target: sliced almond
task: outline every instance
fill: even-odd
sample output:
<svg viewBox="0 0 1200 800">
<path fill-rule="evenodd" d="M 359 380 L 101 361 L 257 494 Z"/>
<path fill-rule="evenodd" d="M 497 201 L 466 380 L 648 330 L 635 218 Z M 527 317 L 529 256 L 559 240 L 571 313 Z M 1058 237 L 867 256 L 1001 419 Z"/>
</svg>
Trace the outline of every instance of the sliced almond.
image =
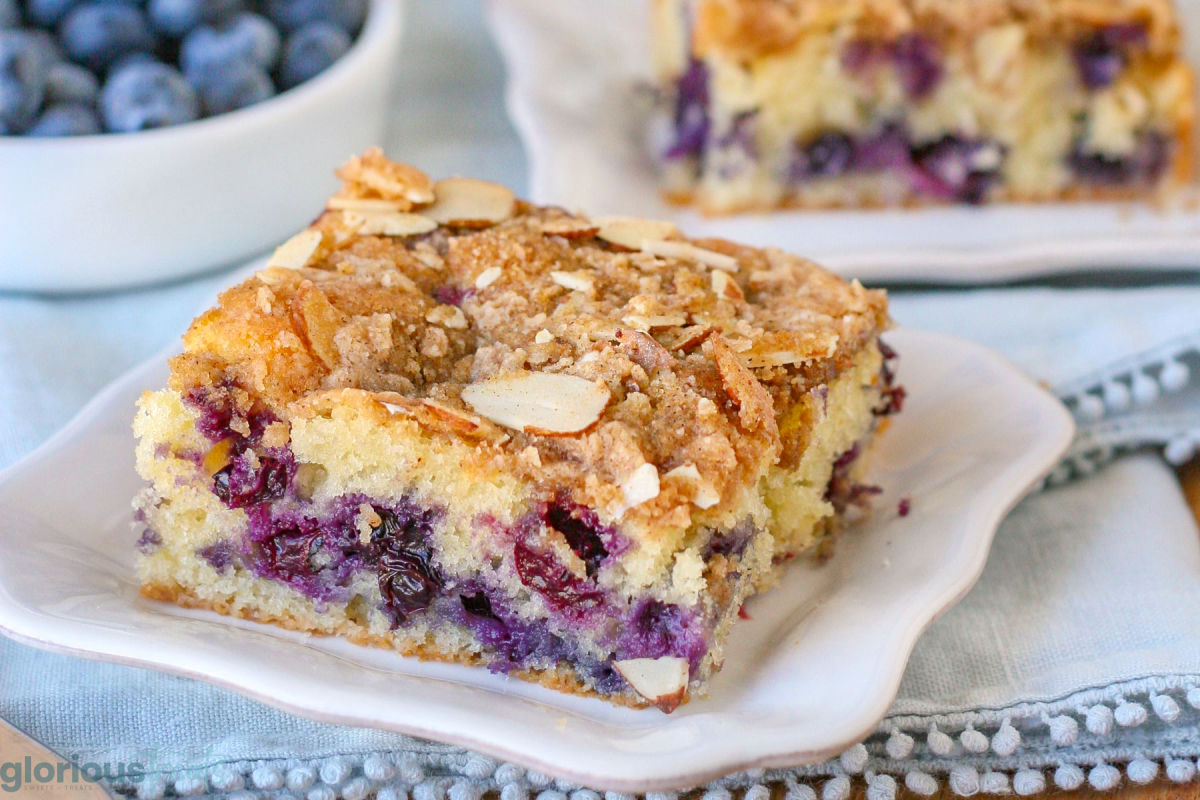
<svg viewBox="0 0 1200 800">
<path fill-rule="evenodd" d="M 642 250 L 645 242 L 656 242 L 678 233 L 676 226 L 672 222 L 634 217 L 603 217 L 593 220 L 600 225 L 595 237 L 631 251 Z"/>
<path fill-rule="evenodd" d="M 732 257 L 721 253 L 701 248 L 689 242 L 661 240 L 663 241 L 645 241 L 640 248 L 642 252 L 658 256 L 693 261 L 717 269 L 729 272 L 736 273 L 738 269 L 738 260 Z"/>
<path fill-rule="evenodd" d="M 307 265 L 320 245 L 323 237 L 319 231 L 312 229 L 306 229 L 287 240 L 276 249 L 268 261 L 267 268 L 278 267 L 289 269 L 298 269 Z"/>
<path fill-rule="evenodd" d="M 721 335 L 713 335 L 705 346 L 711 346 L 711 352 L 721 378 L 724 391 L 738 409 L 740 424 L 749 431 L 764 427 L 774 435 L 778 435 L 772 397 Z"/>
<path fill-rule="evenodd" d="M 744 300 L 744 294 L 738 284 L 724 271 L 716 270 L 711 273 L 711 287 L 714 293 L 723 298 L 736 301 Z"/>
<path fill-rule="evenodd" d="M 542 234 L 549 236 L 557 236 L 569 239 L 581 239 L 595 237 L 599 230 L 599 226 L 587 220 L 571 219 L 562 219 L 545 222 L 542 226 Z"/>
<path fill-rule="evenodd" d="M 662 657 L 660 658 L 640 658 L 617 661 L 613 662 L 613 666 L 637 693 L 655 705 L 665 713 L 670 713 L 679 706 L 685 695 L 689 678 L 689 664 L 686 659 L 677 657 Z"/>
<path fill-rule="evenodd" d="M 387 212 L 379 211 L 347 211 L 342 213 L 345 225 L 354 228 L 359 235 L 371 235 L 401 237 L 423 234 L 436 229 L 438 224 L 424 215 L 394 211 Z"/>
<path fill-rule="evenodd" d="M 617 340 L 630 359 L 639 365 L 649 373 L 653 373 L 657 370 L 668 368 L 674 363 L 673 357 L 661 344 L 647 333 L 636 330 L 619 330 L 616 334 Z"/>
<path fill-rule="evenodd" d="M 720 495 L 712 484 L 702 476 L 695 464 L 689 463 L 673 468 L 663 475 L 664 479 L 682 482 L 691 488 L 693 492 L 692 503 L 703 510 L 718 504 Z"/>
<path fill-rule="evenodd" d="M 437 324 L 452 329 L 466 329 L 468 325 L 466 318 L 461 309 L 455 306 L 439 305 L 425 313 L 425 320 L 432 324 Z"/>
<path fill-rule="evenodd" d="M 637 467 L 621 484 L 621 489 L 626 510 L 656 498 L 660 492 L 660 480 L 658 471 L 654 464 L 646 462 Z"/>
<path fill-rule="evenodd" d="M 576 291 L 590 292 L 594 290 L 594 279 L 591 275 L 584 271 L 566 272 L 568 271 L 551 271 L 550 275 L 553 282 L 558 285 L 571 290 Z"/>
<path fill-rule="evenodd" d="M 434 416 L 443 420 L 453 427 L 464 433 L 473 433 L 480 427 L 481 421 L 478 417 L 429 399 L 423 399 L 420 405 Z"/>
<path fill-rule="evenodd" d="M 535 343 L 540 344 L 546 344 L 552 342 L 554 338 L 553 334 L 547 329 L 543 328 L 538 331 L 534 338 Z"/>
<path fill-rule="evenodd" d="M 482 271 L 477 277 L 474 282 L 476 289 L 483 289 L 495 282 L 501 276 L 502 272 L 500 267 L 493 266 Z"/>
<path fill-rule="evenodd" d="M 470 227 L 490 225 L 507 219 L 514 213 L 516 198 L 510 190 L 498 184 L 469 178 L 450 178 L 435 182 L 433 190 L 435 198 L 433 204 L 422 210 L 423 214 L 439 223 Z"/>
<path fill-rule="evenodd" d="M 699 346 L 714 333 L 714 329 L 704 325 L 694 325 L 678 330 L 679 336 L 668 346 L 673 350 L 688 352 Z"/>
<path fill-rule="evenodd" d="M 364 198 L 351 196 L 335 195 L 327 200 L 326 209 L 333 210 L 367 212 L 400 212 L 401 201 L 376 198 Z"/>
<path fill-rule="evenodd" d="M 610 392 L 604 384 L 567 374 L 531 372 L 505 378 L 496 378 L 466 386 L 462 392 L 462 400 L 483 417 L 506 427 L 540 435 L 560 435 L 580 432 L 591 426 L 600 418 L 610 399 Z"/>
</svg>

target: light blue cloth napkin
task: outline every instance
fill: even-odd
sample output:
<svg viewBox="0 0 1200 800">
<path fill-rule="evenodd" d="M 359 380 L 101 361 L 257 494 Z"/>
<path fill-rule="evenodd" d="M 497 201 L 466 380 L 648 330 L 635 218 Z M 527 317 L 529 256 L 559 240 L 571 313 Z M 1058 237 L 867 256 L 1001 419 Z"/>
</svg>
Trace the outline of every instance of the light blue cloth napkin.
<svg viewBox="0 0 1200 800">
<path fill-rule="evenodd" d="M 1161 450 L 1181 462 L 1200 441 L 1200 281 L 1187 286 L 1134 290 L 1004 289 L 894 294 L 893 312 L 901 324 L 947 331 L 995 347 L 1068 400 L 1081 424 L 1079 439 L 1051 487 L 1022 503 L 1000 529 L 985 575 L 967 598 L 928 630 L 915 651 L 893 710 L 872 738 L 829 763 L 801 770 L 736 775 L 706 789 L 706 800 L 767 800 L 768 784 L 783 782 L 790 800 L 846 800 L 851 774 L 867 775 L 870 800 L 891 800 L 899 782 L 927 794 L 946 781 L 956 792 L 1034 792 L 1052 783 L 1064 788 L 1148 780 L 1163 772 L 1176 781 L 1194 777 L 1200 743 L 1200 543 Z M 475 800 L 487 789 L 513 800 L 540 793 L 542 800 L 596 800 L 595 793 L 457 749 L 381 732 L 311 723 L 200 683 L 149 672 L 49 655 L 0 639 L 0 715 L 80 763 L 146 765 L 146 780 L 114 782 L 147 799 L 168 795 L 265 796 L 360 800 L 375 792 L 381 800 Z M 219 274 L 162 288 L 97 297 L 58 299 L 0 296 L 0 467 L 11 465 L 62 425 L 107 381 L 169 344 L 228 277 Z M 477 2 L 412 5 L 409 46 L 397 91 L 395 129 L 389 152 L 441 174 L 472 174 L 523 187 L 524 161 L 501 107 L 502 71 L 479 23 Z"/>
</svg>

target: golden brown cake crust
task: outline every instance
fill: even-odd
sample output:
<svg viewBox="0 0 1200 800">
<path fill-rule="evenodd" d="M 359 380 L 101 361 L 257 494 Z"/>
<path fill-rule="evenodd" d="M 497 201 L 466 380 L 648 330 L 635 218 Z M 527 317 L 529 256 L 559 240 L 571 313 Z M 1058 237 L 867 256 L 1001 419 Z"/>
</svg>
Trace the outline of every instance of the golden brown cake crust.
<svg viewBox="0 0 1200 800">
<path fill-rule="evenodd" d="M 1072 39 L 1081 32 L 1104 25 L 1134 23 L 1145 25 L 1148 35 L 1147 43 L 1151 53 L 1170 54 L 1179 48 L 1180 34 L 1175 9 L 1170 0 L 697 0 L 692 48 L 699 56 L 719 51 L 736 58 L 752 58 L 785 49 L 806 33 L 846 25 L 854 26 L 865 35 L 889 38 L 917 29 L 941 37 L 970 38 L 989 26 L 1011 22 L 1021 23 L 1032 38 Z"/>
<path fill-rule="evenodd" d="M 371 151 L 342 171 L 346 185 L 312 227 L 276 253 L 275 265 L 222 294 L 218 305 L 197 319 L 185 336 L 185 352 L 172 361 L 171 387 L 185 394 L 217 398 L 236 409 L 234 429 L 254 412 L 268 409 L 281 420 L 318 414 L 338 403 L 351 403 L 381 415 L 403 413 L 432 433 L 473 441 L 481 460 L 544 485 L 573 486 L 591 506 L 620 503 L 623 483 L 640 464 L 651 463 L 661 472 L 692 464 L 725 496 L 782 455 L 776 418 L 810 388 L 829 381 L 887 326 L 885 295 L 845 281 L 801 258 L 715 239 L 687 240 L 668 226 L 586 218 L 513 200 L 478 212 L 501 219 L 461 219 L 409 236 L 363 232 L 426 229 L 443 211 L 450 189 Z M 596 422 L 570 436 L 495 424 L 462 399 L 463 388 L 495 378 L 532 373 L 571 374 L 607 391 L 609 398 Z M 649 528 L 686 526 L 692 487 L 667 481 L 658 496 L 630 511 Z M 499 187 L 473 184 L 474 190 L 504 200 Z M 286 425 L 270 433 L 285 444 Z M 444 196 L 429 206 L 440 185 Z"/>
</svg>

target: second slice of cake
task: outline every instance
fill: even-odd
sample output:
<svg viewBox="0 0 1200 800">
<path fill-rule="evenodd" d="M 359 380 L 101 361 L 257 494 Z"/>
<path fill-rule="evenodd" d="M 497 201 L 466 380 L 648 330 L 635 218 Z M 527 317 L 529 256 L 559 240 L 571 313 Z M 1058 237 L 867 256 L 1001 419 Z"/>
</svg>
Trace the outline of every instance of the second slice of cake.
<svg viewBox="0 0 1200 800">
<path fill-rule="evenodd" d="M 858 481 L 871 436 L 902 399 L 878 336 L 887 323 L 885 298 L 794 256 L 712 240 L 687 240 L 669 224 L 637 219 L 594 219 L 521 202 L 501 186 L 458 177 L 438 182 L 373 150 L 341 170 L 345 186 L 315 223 L 277 251 L 270 266 L 232 290 L 190 327 L 166 388 L 143 396 L 135 423 L 138 471 L 149 483 L 137 502 L 142 590 L 152 597 L 430 657 L 475 663 L 562 689 L 669 710 L 704 686 L 723 660 L 723 644 L 745 598 L 771 584 L 781 563 L 819 548 L 845 514 L 874 491 Z"/>
</svg>

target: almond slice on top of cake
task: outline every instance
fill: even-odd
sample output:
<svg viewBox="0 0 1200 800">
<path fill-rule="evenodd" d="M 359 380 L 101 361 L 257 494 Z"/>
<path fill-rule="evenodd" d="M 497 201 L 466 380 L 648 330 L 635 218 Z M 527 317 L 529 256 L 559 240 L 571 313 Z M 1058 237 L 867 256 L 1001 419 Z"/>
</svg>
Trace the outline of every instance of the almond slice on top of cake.
<svg viewBox="0 0 1200 800">
<path fill-rule="evenodd" d="M 458 177 L 437 182 L 372 150 L 342 168 L 343 189 L 312 226 L 280 247 L 264 270 L 226 293 L 190 326 L 166 388 L 143 395 L 136 418 L 137 468 L 149 484 L 136 501 L 142 586 L 146 596 L 426 657 L 477 664 L 557 688 L 669 711 L 704 687 L 722 661 L 724 642 L 745 598 L 768 587 L 790 556 L 815 552 L 872 490 L 857 482 L 872 435 L 901 400 L 879 335 L 888 323 L 885 297 L 781 252 L 684 237 L 668 223 L 626 218 L 590 218 L 523 202 L 498 185 Z"/>
<path fill-rule="evenodd" d="M 658 120 L 664 188 L 668 196 L 716 213 L 779 207 L 849 207 L 909 204 L 1170 197 L 1193 177 L 1194 76 L 1184 56 L 1177 9 L 1167 0 L 653 0 L 653 51 L 664 102 Z"/>
</svg>

